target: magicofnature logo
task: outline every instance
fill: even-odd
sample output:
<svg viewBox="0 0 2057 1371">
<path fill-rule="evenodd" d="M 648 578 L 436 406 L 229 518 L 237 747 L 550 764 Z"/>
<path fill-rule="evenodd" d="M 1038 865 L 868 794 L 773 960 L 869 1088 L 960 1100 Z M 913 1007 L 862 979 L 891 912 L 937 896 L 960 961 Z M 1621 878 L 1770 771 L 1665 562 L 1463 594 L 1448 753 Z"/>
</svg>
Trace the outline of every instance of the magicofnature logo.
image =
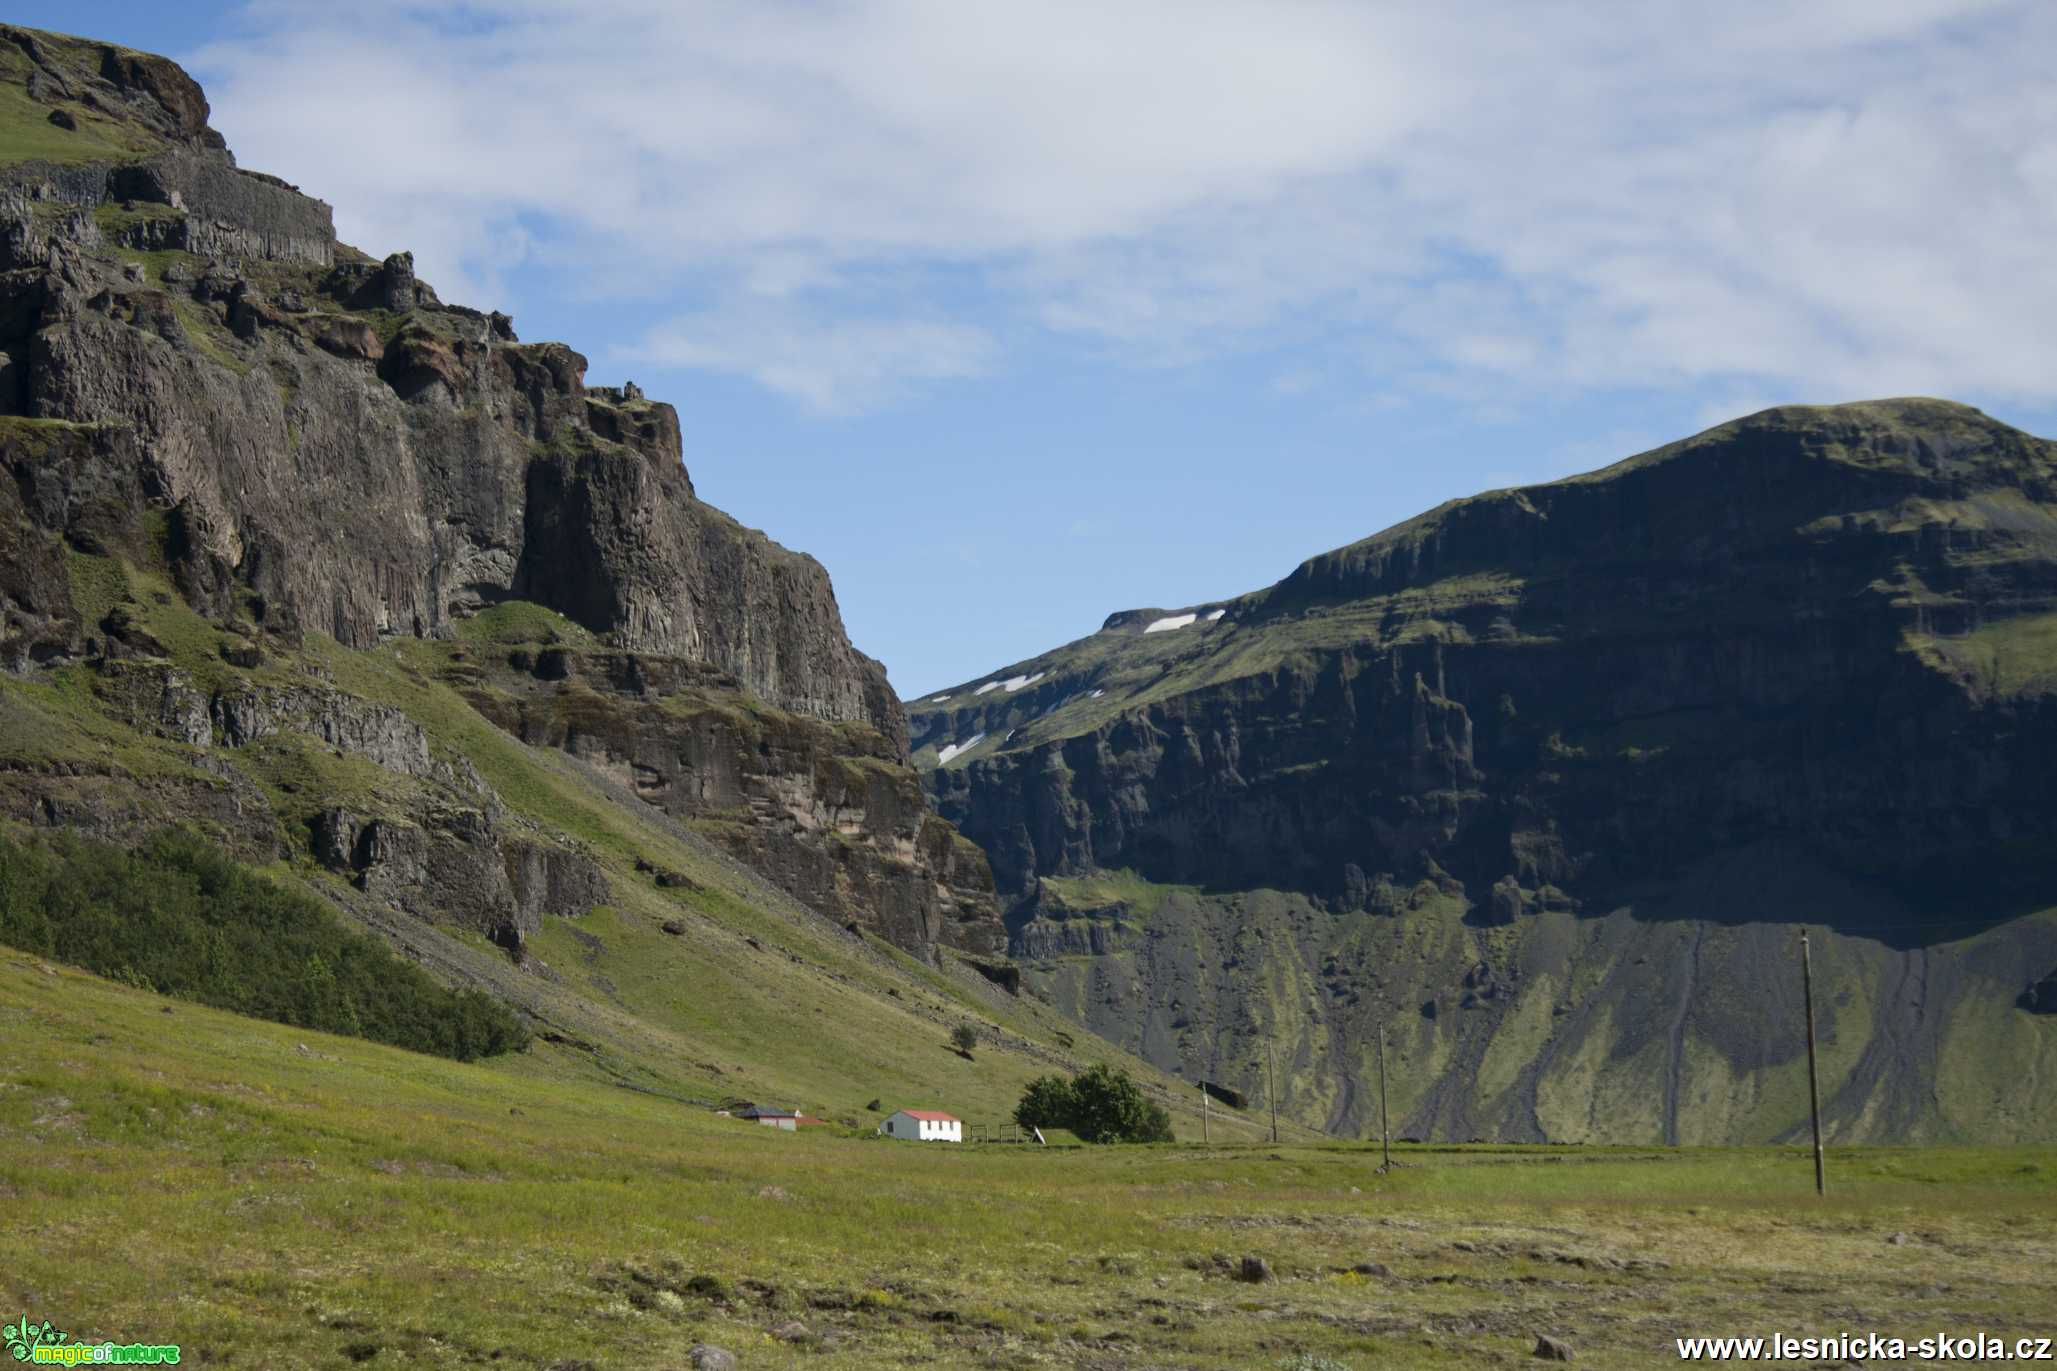
<svg viewBox="0 0 2057 1371">
<path fill-rule="evenodd" d="M 64 1366 L 177 1364 L 182 1357 L 179 1345 L 97 1343 L 90 1344 L 74 1341 L 47 1319 L 38 1324 L 25 1315 L 0 1331 L 8 1351 L 15 1361 Z"/>
</svg>

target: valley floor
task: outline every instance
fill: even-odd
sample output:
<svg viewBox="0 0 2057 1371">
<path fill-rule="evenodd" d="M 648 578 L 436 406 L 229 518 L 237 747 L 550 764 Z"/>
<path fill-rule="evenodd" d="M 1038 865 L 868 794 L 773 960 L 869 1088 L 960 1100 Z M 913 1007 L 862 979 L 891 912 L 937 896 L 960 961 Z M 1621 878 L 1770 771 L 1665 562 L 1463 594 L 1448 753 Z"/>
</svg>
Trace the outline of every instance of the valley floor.
<svg viewBox="0 0 2057 1371">
<path fill-rule="evenodd" d="M 1566 1341 L 1582 1366 L 1676 1365 L 1679 1336 L 1841 1333 L 2057 1335 L 2057 1148 L 1832 1150 L 1830 1199 L 1814 1200 L 1807 1153 L 1793 1149 L 1413 1148 L 1382 1176 L 1376 1146 L 1030 1148 L 896 1144 L 834 1128 L 785 1135 L 642 1092 L 563 1078 L 529 1056 L 470 1066 L 248 1020 L 143 993 L 0 948 L 0 1210 L 10 1219 L 0 1294 L 9 1318 L 47 1319 L 79 1339 L 180 1344 L 183 1365 L 269 1367 L 475 1363 L 511 1367 L 683 1367 L 696 1341 L 733 1349 L 742 1367 L 1372 1368 L 1528 1365 L 1539 1333 Z M 1234 1275 L 1247 1255 L 1264 1259 L 1272 1278 L 1252 1283 Z"/>
</svg>

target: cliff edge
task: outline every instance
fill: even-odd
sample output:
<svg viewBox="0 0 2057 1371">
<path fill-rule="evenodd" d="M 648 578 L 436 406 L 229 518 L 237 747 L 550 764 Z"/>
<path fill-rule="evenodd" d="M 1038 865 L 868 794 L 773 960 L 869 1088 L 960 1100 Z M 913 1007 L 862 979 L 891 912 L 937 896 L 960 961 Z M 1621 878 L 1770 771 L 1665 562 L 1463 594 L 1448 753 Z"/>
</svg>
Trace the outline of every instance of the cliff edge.
<svg viewBox="0 0 2057 1371">
<path fill-rule="evenodd" d="M 208 121 L 205 94 L 174 62 L 110 45 L 0 25 L 0 428 L 9 480 L 0 481 L 0 518 L 12 543 L 0 579 L 0 667 L 22 679 L 173 659 L 127 580 L 108 602 L 81 588 L 80 567 L 113 562 L 163 577 L 221 638 L 228 671 L 294 659 L 312 635 L 361 651 L 400 639 L 454 643 L 482 612 L 537 607 L 535 641 L 493 640 L 505 655 L 576 641 L 607 656 L 588 684 L 627 717 L 646 717 L 679 678 L 808 744 L 725 759 L 726 770 L 781 798 L 747 813 L 744 794 L 691 807 L 726 844 L 833 918 L 867 920 L 919 955 L 946 943 L 984 950 L 999 937 L 983 860 L 922 809 L 906 757 L 905 717 L 879 665 L 850 645 L 825 570 L 699 500 L 683 463 L 679 415 L 633 386 L 588 386 L 585 358 L 562 343 L 522 343 L 509 316 L 442 302 L 404 251 L 376 261 L 335 239 L 330 207 L 280 180 L 240 168 Z M 197 748 L 218 728 L 235 683 L 223 682 L 177 722 Z M 33 815 L 50 787 L 25 767 L 12 785 L 18 814 Z M 599 734 L 530 731 L 598 762 Z M 714 742 L 670 750 L 669 768 L 708 767 Z M 894 782 L 851 786 L 845 763 Z M 756 733 L 728 732 L 722 745 L 755 749 Z"/>
</svg>

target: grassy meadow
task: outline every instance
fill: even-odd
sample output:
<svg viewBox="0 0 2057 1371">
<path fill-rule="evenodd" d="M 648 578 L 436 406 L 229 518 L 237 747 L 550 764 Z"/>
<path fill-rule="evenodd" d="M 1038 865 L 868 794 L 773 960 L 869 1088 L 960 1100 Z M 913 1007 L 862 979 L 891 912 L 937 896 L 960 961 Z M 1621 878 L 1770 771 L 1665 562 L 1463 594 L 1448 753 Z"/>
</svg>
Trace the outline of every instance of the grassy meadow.
<svg viewBox="0 0 2057 1371">
<path fill-rule="evenodd" d="M 1527 1364 L 1538 1333 L 1566 1340 L 1584 1366 L 1674 1365 L 1673 1336 L 1859 1330 L 2012 1334 L 2057 1333 L 2057 1148 L 1832 1151 L 1830 1198 L 1816 1201 L 1804 1150 L 1401 1148 L 1396 1171 L 1381 1175 L 1375 1146 L 1297 1143 L 1041 1149 L 891 1143 L 838 1127 L 787 1135 L 720 1117 L 706 1108 L 557 1071 L 549 1047 L 471 1065 L 239 1018 L 0 949 L 0 1200 L 12 1221 L 0 1303 L 85 1338 L 181 1344 L 186 1364 L 249 1367 L 397 1365 L 416 1360 L 538 1368 L 680 1366 L 699 1340 L 733 1349 L 744 1367 L 1465 1367 Z M 1246 1255 L 1264 1259 L 1273 1278 L 1252 1284 L 1230 1274 Z"/>
</svg>

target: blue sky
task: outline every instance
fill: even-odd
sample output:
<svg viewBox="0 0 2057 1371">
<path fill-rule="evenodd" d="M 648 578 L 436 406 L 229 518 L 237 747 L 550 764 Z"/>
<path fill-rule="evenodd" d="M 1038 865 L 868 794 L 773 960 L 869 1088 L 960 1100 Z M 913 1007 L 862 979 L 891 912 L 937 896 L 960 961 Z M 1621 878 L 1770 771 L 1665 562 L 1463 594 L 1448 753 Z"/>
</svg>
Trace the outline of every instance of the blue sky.
<svg viewBox="0 0 2057 1371">
<path fill-rule="evenodd" d="M 1087 632 L 1116 608 L 1181 605 L 1267 585 L 1302 559 L 1465 493 L 1581 471 L 1767 404 L 1923 393 L 1964 399 L 2034 431 L 2057 434 L 2057 103 L 2036 64 L 2057 47 L 2057 7 L 2008 0 L 1606 5 L 1184 0 L 967 5 L 960 0 L 615 0 L 138 5 L 71 0 L 11 5 L 9 18 L 171 53 L 201 77 L 238 158 L 333 202 L 343 237 L 376 254 L 408 247 L 446 299 L 512 312 L 523 338 L 561 337 L 590 357 L 594 382 L 631 378 L 678 406 L 700 495 L 829 566 L 851 635 L 909 696 L 957 683 Z"/>
</svg>

